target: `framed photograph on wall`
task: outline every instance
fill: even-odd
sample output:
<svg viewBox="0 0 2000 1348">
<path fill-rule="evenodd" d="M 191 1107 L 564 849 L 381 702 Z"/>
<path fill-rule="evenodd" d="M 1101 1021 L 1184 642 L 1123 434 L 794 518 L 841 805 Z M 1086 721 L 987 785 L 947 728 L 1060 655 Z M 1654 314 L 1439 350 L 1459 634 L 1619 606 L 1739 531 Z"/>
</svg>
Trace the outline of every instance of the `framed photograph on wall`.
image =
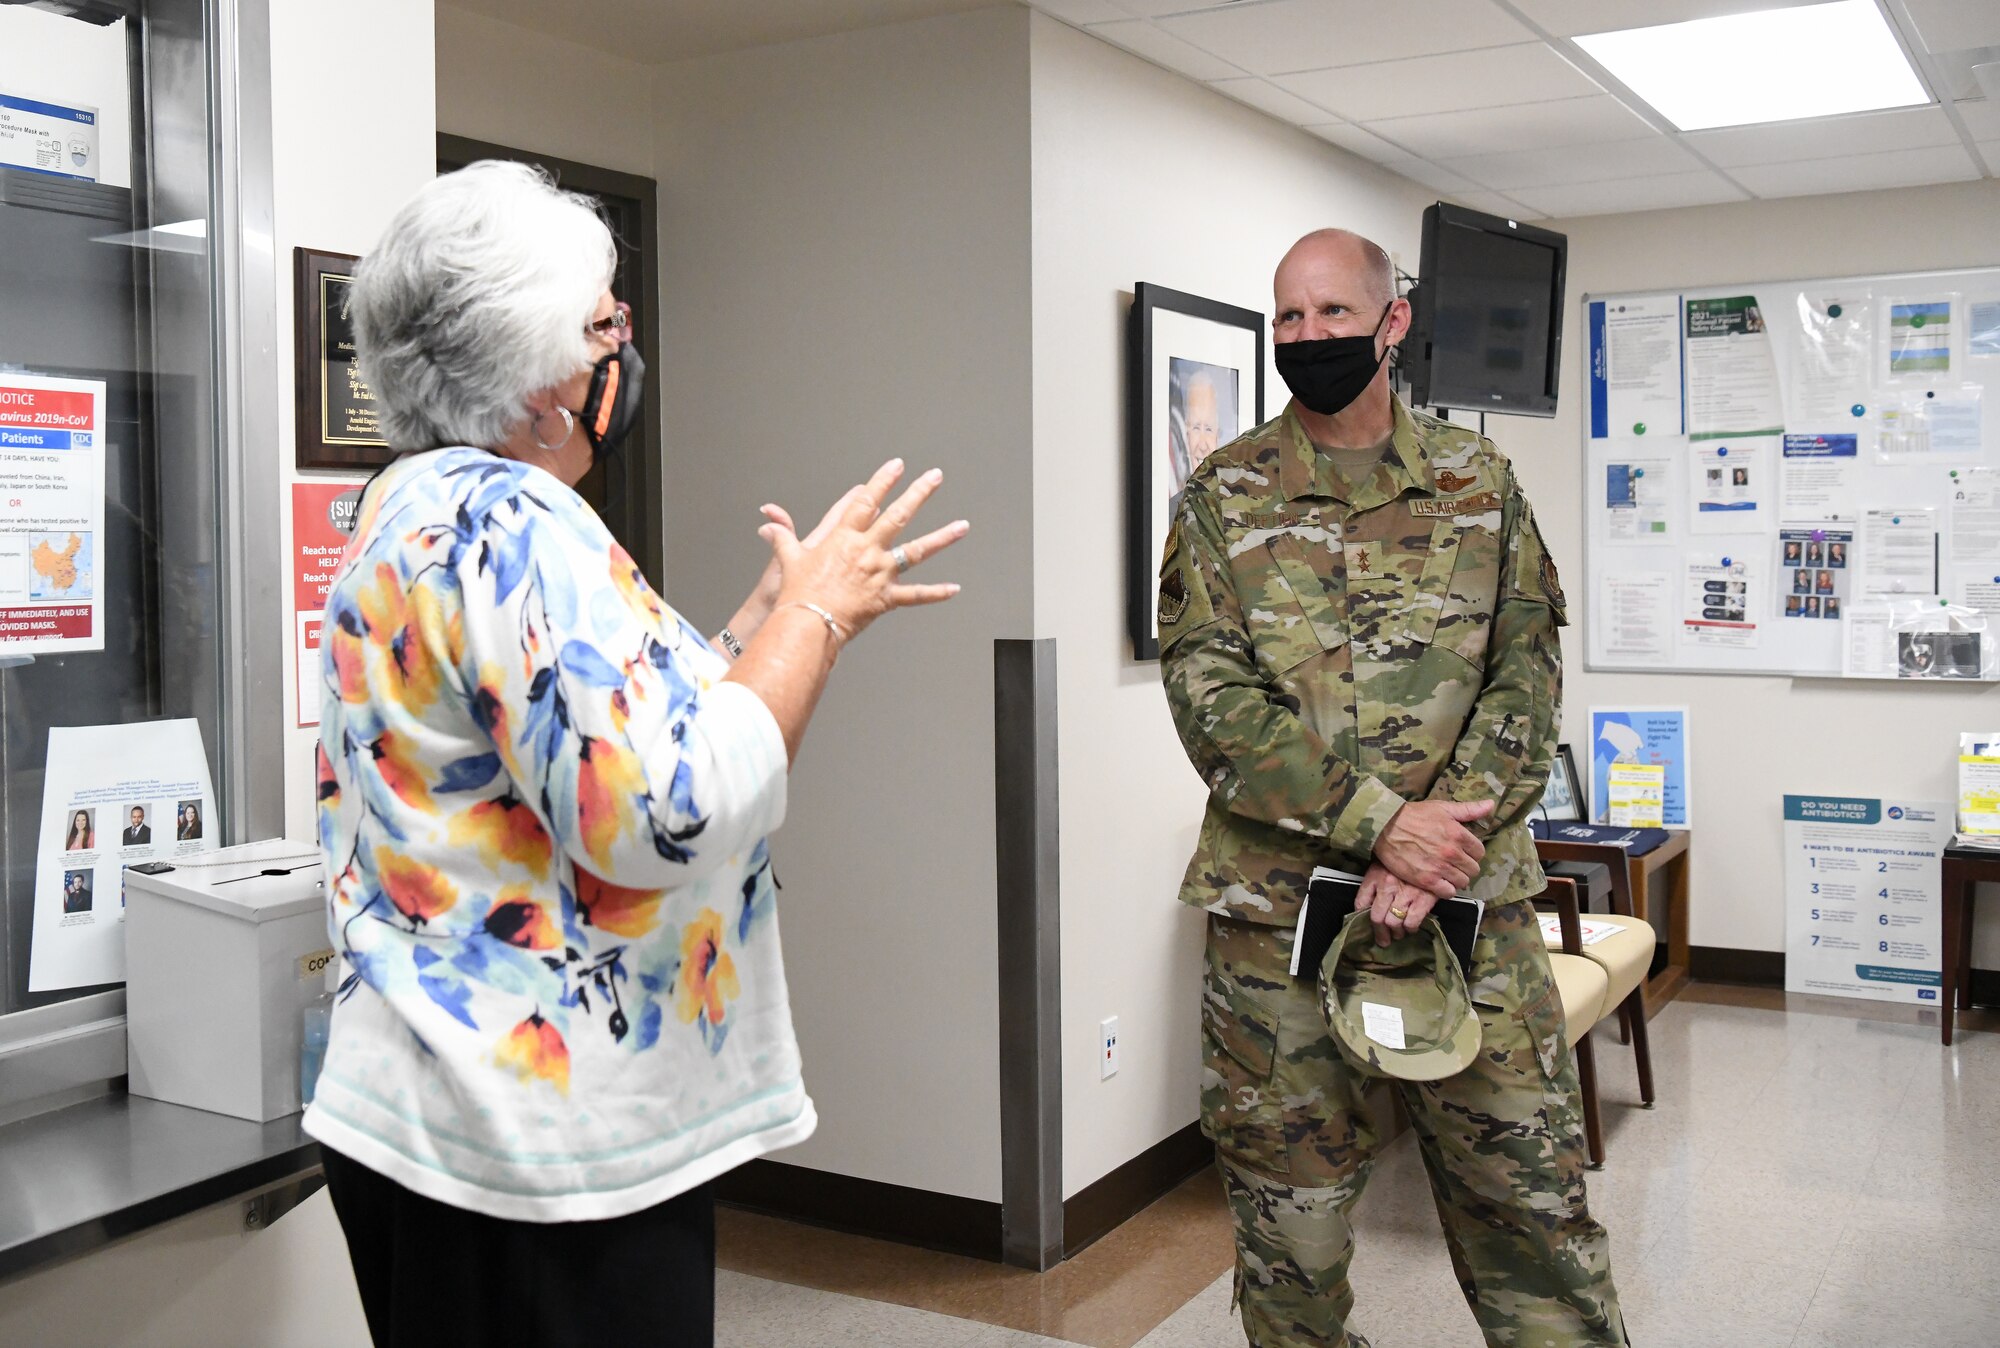
<svg viewBox="0 0 2000 1348">
<path fill-rule="evenodd" d="M 1187 479 L 1205 456 L 1264 421 L 1265 317 L 1262 313 L 1143 282 L 1136 284 L 1129 328 L 1128 621 L 1135 658 L 1149 661 L 1159 657 L 1157 617 L 1159 573 L 1168 527 Z"/>
<path fill-rule="evenodd" d="M 295 344 L 295 466 L 302 470 L 349 470 L 378 468 L 396 457 L 382 436 L 375 399 L 359 375 L 352 324 L 346 310 L 357 256 L 296 248 L 294 310 Z"/>
<path fill-rule="evenodd" d="M 1551 822 L 1582 822 L 1587 814 L 1571 746 L 1562 743 L 1557 748 L 1539 810 L 1541 817 Z"/>
</svg>

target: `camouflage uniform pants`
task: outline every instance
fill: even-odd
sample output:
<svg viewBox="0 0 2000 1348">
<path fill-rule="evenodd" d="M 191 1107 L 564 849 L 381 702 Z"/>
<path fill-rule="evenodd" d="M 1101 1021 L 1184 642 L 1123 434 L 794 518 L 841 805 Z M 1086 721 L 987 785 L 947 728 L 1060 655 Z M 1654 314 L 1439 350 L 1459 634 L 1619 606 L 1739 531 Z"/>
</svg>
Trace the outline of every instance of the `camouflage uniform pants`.
<svg viewBox="0 0 2000 1348">
<path fill-rule="evenodd" d="M 1586 1208 L 1580 1100 L 1560 1006 L 1533 908 L 1520 902 L 1489 908 L 1475 950 L 1470 990 L 1483 1026 L 1482 1054 L 1466 1071 L 1436 1083 L 1395 1083 L 1417 1136 L 1455 1271 L 1487 1343 L 1495 1348 L 1553 1348 L 1627 1344 L 1609 1268 L 1608 1236 Z M 1353 1070 L 1338 1053 L 1318 1003 L 1316 972 L 1289 977 L 1292 930 L 1211 916 L 1203 994 L 1203 1126 L 1216 1143 L 1237 1241 L 1236 1296 L 1248 1340 L 1256 1348 L 1351 1348 L 1366 1342 L 1346 1329 L 1354 1301 L 1347 1275 L 1353 1248 L 1349 1213 L 1366 1182 L 1381 1140 L 1368 1118 L 1364 1097 L 1375 1080 Z"/>
</svg>

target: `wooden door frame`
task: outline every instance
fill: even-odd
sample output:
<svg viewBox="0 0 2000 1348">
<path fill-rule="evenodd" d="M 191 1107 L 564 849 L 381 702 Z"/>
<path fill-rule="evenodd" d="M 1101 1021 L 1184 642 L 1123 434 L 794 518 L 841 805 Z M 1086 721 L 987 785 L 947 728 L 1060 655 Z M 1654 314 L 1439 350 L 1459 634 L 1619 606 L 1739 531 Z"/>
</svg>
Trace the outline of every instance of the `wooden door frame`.
<svg viewBox="0 0 2000 1348">
<path fill-rule="evenodd" d="M 645 505 L 634 513 L 637 529 L 633 556 L 654 587 L 663 589 L 663 465 L 665 457 L 664 426 L 659 397 L 662 384 L 659 345 L 661 314 L 657 192 L 655 179 L 576 162 L 550 155 L 440 132 L 436 137 L 439 164 L 460 167 L 485 158 L 537 164 L 554 173 L 562 187 L 590 194 L 621 197 L 639 203 L 639 239 L 626 241 L 634 245 L 633 286 L 645 302 L 636 344 L 649 372 L 642 407 L 642 421 L 650 429 L 654 453 L 649 457 L 624 454 L 624 491 Z"/>
</svg>

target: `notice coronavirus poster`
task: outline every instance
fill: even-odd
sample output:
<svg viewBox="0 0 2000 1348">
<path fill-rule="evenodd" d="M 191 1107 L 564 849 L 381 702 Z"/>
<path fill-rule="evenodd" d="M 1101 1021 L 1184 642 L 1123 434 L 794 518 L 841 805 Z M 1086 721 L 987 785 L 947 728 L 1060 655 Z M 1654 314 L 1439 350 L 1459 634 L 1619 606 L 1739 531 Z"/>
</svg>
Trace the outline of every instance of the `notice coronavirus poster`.
<svg viewBox="0 0 2000 1348">
<path fill-rule="evenodd" d="M 1784 796 L 1787 868 L 1786 991 L 1935 1004 L 1940 996 L 1942 960 L 1942 899 L 1941 856 L 1952 837 L 1952 807 L 1947 803 L 1809 795 Z"/>
<path fill-rule="evenodd" d="M 292 571 L 295 632 L 297 723 L 300 727 L 317 726 L 320 721 L 321 630 L 328 592 L 354 528 L 362 488 L 348 482 L 311 482 L 292 485 Z"/>
<path fill-rule="evenodd" d="M 102 585 L 100 572 L 103 513 L 105 383 L 0 372 L 0 656 L 104 649 Z"/>
</svg>

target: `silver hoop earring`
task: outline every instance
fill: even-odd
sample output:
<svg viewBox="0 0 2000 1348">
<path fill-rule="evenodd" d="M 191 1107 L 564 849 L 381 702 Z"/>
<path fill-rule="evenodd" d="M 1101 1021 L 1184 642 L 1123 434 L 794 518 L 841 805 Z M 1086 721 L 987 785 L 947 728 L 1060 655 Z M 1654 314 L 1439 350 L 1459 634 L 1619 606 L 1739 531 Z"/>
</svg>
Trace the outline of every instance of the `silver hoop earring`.
<svg viewBox="0 0 2000 1348">
<path fill-rule="evenodd" d="M 559 413 L 565 428 L 561 439 L 552 444 L 545 440 L 540 429 L 541 420 L 549 413 L 545 411 L 537 416 L 531 426 L 531 433 L 537 445 L 544 450 L 552 452 L 562 449 L 573 435 L 575 422 L 572 413 L 565 407 L 559 404 L 549 410 Z"/>
</svg>

